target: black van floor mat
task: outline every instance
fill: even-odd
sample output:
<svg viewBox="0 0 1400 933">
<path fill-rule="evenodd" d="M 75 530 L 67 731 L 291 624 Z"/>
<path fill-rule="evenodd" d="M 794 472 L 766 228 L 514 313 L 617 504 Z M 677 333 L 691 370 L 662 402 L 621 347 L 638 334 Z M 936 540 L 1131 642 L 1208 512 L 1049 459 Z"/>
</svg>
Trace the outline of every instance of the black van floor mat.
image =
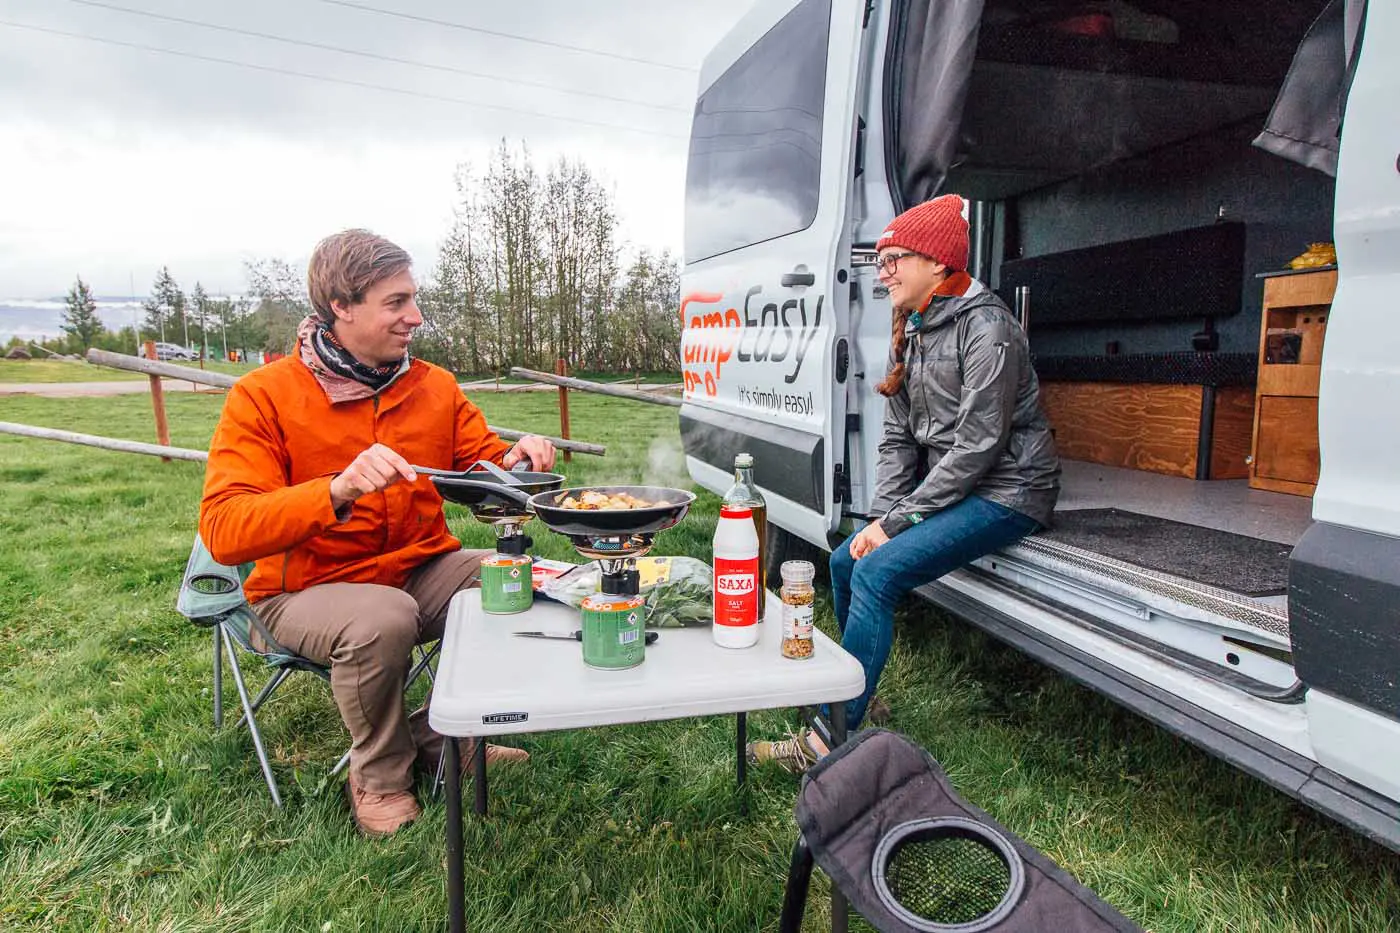
<svg viewBox="0 0 1400 933">
<path fill-rule="evenodd" d="M 1144 568 L 1170 574 L 1252 597 L 1276 596 L 1287 592 L 1289 545 L 1142 514 L 1110 508 L 1056 511 L 1052 527 L 1038 536 L 1128 562 Z"/>
</svg>

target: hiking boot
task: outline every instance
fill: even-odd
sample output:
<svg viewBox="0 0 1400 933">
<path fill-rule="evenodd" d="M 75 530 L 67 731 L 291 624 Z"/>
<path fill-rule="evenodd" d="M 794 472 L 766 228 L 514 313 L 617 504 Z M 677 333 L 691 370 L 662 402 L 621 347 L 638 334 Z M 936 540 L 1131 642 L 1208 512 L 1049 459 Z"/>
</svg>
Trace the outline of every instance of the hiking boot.
<svg viewBox="0 0 1400 933">
<path fill-rule="evenodd" d="M 817 734 L 809 729 L 804 728 L 788 734 L 786 739 L 778 741 L 758 741 L 749 743 L 746 750 L 748 760 L 755 764 L 772 763 L 790 773 L 801 774 L 830 752 L 827 746 Z"/>
<path fill-rule="evenodd" d="M 877 696 L 871 698 L 867 710 L 866 718 L 873 724 L 881 726 L 887 724 L 891 717 L 891 711 L 887 704 Z"/>
<path fill-rule="evenodd" d="M 370 837 L 385 837 L 393 834 L 416 819 L 422 813 L 412 793 L 406 790 L 387 793 L 376 793 L 364 790 L 356 786 L 353 775 L 347 779 L 344 786 L 353 821 L 364 835 Z"/>
<path fill-rule="evenodd" d="M 486 763 L 488 767 L 500 764 L 520 763 L 529 759 L 529 753 L 523 749 L 487 743 L 486 749 Z M 426 743 L 418 748 L 417 763 L 424 773 L 435 776 L 447 745 L 445 741 L 434 743 Z M 475 739 L 459 739 L 461 773 L 468 777 L 472 772 L 472 761 L 475 749 Z"/>
</svg>

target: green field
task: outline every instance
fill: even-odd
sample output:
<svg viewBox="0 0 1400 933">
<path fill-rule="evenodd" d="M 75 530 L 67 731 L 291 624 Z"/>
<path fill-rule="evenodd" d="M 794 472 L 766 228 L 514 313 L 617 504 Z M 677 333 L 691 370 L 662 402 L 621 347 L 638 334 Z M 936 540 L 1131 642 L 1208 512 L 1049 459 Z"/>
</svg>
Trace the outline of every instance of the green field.
<svg viewBox="0 0 1400 933">
<path fill-rule="evenodd" d="M 438 930 L 445 928 L 444 806 L 429 800 L 421 821 L 388 841 L 365 841 L 353 832 L 337 786 L 322 783 L 347 741 L 325 685 L 310 676 L 296 677 L 260 716 L 287 804 L 279 813 L 270 803 L 245 732 L 211 733 L 209 636 L 174 613 L 175 594 L 196 523 L 201 466 L 0 435 L 0 929 L 201 931 Z M 1395 929 L 1400 912 L 1400 859 L 956 621 L 911 602 L 900 615 L 894 651 L 880 691 L 894 711 L 891 726 L 912 736 L 940 760 L 964 795 L 1041 849 L 1143 926 L 1154 931 L 1378 931 Z M 748 815 L 733 791 L 733 720 L 720 718 L 523 737 L 532 762 L 493 774 L 493 815 L 466 825 L 468 920 L 473 931 L 722 931 L 775 929 L 791 842 L 795 777 L 753 770 Z M 675 410 L 577 394 L 571 398 L 573 436 L 609 445 L 607 458 L 577 457 L 563 469 L 573 480 L 684 483 Z M 3 398 L 1 419 L 145 441 L 152 433 L 149 399 L 139 396 L 73 399 Z M 559 427 L 552 393 L 479 396 L 491 423 L 553 434 Z M 173 445 L 206 448 L 221 401 L 217 395 L 168 394 Z M 685 523 L 659 537 L 658 551 L 707 558 L 717 501 L 706 493 Z M 449 519 L 469 545 L 486 545 L 490 532 L 453 507 Z M 751 716 L 751 734 L 775 734 L 797 721 L 787 712 Z M 563 559 L 574 556 L 563 539 L 536 528 L 537 554 Z M 824 886 L 817 882 L 806 929 L 829 928 Z M 829 603 L 820 602 L 818 619 L 831 632 Z M 237 708 L 228 677 L 224 708 Z"/>
<path fill-rule="evenodd" d="M 35 359 L 26 361 L 0 360 L 0 383 L 51 383 L 144 380 L 149 377 L 143 374 L 94 365 L 82 361 Z M 238 376 L 255 368 L 252 364 L 206 361 L 204 368 L 209 371 Z M 189 367 L 196 370 L 200 369 L 199 362 L 171 361 L 175 365 Z"/>
</svg>

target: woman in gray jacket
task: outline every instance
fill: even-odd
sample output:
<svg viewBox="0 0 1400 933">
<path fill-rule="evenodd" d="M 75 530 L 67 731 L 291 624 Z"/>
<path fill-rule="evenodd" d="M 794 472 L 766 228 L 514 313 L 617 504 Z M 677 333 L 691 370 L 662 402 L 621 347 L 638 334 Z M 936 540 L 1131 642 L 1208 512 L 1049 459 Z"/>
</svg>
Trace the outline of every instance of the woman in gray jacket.
<svg viewBox="0 0 1400 933">
<path fill-rule="evenodd" d="M 1059 490 L 1059 463 L 1048 421 L 1039 407 L 1038 388 L 1025 334 L 1000 298 L 967 274 L 968 228 L 960 196 L 949 194 L 921 204 L 896 217 L 877 242 L 880 281 L 888 287 L 893 310 L 891 351 L 887 376 L 876 388 L 887 398 L 872 514 L 880 516 L 837 547 L 830 559 L 834 606 L 844 648 L 861 661 L 866 675 L 866 691 L 847 704 L 847 726 L 854 730 L 863 719 L 891 647 L 894 607 L 906 593 L 1048 524 Z M 749 755 L 756 761 L 773 761 L 791 770 L 802 770 L 827 751 L 820 737 L 805 729 L 785 741 L 752 743 Z"/>
</svg>

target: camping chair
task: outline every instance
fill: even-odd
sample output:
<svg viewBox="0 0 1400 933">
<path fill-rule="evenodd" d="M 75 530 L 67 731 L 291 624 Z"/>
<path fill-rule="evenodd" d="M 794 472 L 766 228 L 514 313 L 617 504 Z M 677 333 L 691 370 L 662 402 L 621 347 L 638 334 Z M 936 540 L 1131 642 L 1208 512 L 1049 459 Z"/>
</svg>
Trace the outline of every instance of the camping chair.
<svg viewBox="0 0 1400 933">
<path fill-rule="evenodd" d="M 329 683 L 331 667 L 314 662 L 283 647 L 273 638 L 244 597 L 242 584 L 253 567 L 251 563 L 236 568 L 217 563 L 197 535 L 184 574 L 177 601 L 177 610 L 196 625 L 212 628 L 213 637 L 213 699 L 215 729 L 222 728 L 222 660 L 226 654 L 244 712 L 234 728 L 247 722 L 262 773 L 275 805 L 280 808 L 282 802 L 256 719 L 256 713 L 291 674 L 298 671 L 309 671 Z M 235 652 L 235 644 L 246 652 L 259 656 L 274 672 L 256 696 L 250 699 Z M 429 647 L 417 646 L 418 656 L 405 682 L 406 691 L 424 672 L 433 681 L 431 662 L 439 650 L 439 643 Z M 348 750 L 331 771 L 331 777 L 337 775 L 348 765 L 350 754 Z M 253 645 L 250 635 L 254 630 L 268 650 L 260 650 Z"/>
<path fill-rule="evenodd" d="M 792 856 L 779 933 L 796 933 L 801 927 L 814 860 L 849 902 L 879 933 L 1041 933 L 1062 930 L 1078 933 L 1142 933 L 1139 928 L 1045 856 L 959 796 L 936 761 L 910 740 L 880 728 L 861 732 L 809 769 L 804 777 L 795 810 L 800 835 Z M 833 932 L 848 930 L 844 908 L 833 913 Z"/>
</svg>

